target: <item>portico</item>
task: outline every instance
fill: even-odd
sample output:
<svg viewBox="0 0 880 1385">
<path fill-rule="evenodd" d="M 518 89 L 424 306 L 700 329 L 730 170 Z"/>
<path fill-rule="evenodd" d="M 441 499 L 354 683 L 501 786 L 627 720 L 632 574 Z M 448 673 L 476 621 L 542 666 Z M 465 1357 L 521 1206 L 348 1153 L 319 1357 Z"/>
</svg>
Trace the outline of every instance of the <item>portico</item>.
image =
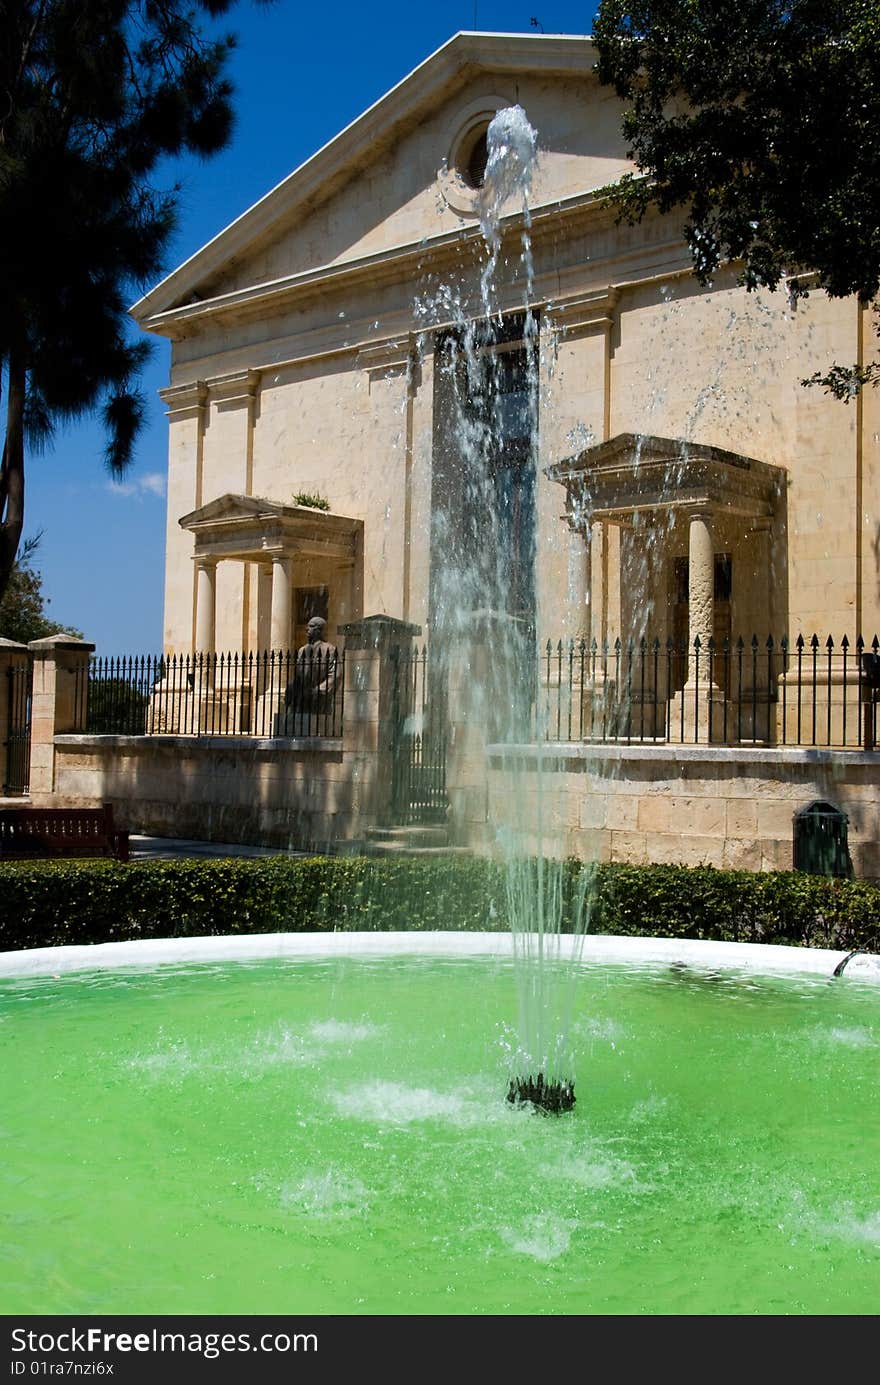
<svg viewBox="0 0 880 1385">
<path fill-rule="evenodd" d="M 220 563 L 253 564 L 257 573 L 257 649 L 288 650 L 297 644 L 298 613 L 294 606 L 295 592 L 325 591 L 329 637 L 333 638 L 339 625 L 362 616 L 362 521 L 327 511 L 242 495 L 226 494 L 180 518 L 179 526 L 193 534 L 196 577 L 193 619 L 193 652 L 211 655 L 216 649 L 217 609 L 217 571 Z"/>
<path fill-rule="evenodd" d="M 725 651 L 738 636 L 775 628 L 773 616 L 784 608 L 773 579 L 774 568 L 785 570 L 780 550 L 784 540 L 785 469 L 717 447 L 670 438 L 623 433 L 547 468 L 547 475 L 565 486 L 567 523 L 583 540 L 586 558 L 581 566 L 584 588 L 574 598 L 587 617 L 586 641 L 674 644 L 668 696 L 683 700 L 689 720 L 723 699 L 729 672 Z M 650 696 L 656 700 L 649 664 L 647 673 Z M 681 720 L 673 710 L 672 724 Z"/>
</svg>

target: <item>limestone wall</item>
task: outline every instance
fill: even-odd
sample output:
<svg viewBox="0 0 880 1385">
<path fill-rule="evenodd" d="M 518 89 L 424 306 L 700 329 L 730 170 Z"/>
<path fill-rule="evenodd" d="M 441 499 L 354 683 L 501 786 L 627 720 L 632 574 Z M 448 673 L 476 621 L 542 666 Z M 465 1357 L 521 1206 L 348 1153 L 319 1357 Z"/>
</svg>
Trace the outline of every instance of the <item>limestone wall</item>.
<svg viewBox="0 0 880 1385">
<path fill-rule="evenodd" d="M 55 739 L 55 791 L 51 804 L 110 802 L 120 827 L 152 835 L 318 849 L 350 839 L 359 824 L 360 810 L 350 758 L 344 763 L 341 741 L 302 742 L 245 738 L 142 737 L 69 735 Z"/>
<path fill-rule="evenodd" d="M 823 750 L 755 750 L 702 747 L 562 747 L 545 748 L 540 773 L 534 752 L 524 751 L 516 761 L 493 754 L 488 782 L 488 817 L 497 822 L 509 820 L 513 805 L 518 825 L 537 846 L 536 823 L 542 820 L 544 848 L 552 853 L 606 861 L 700 865 L 756 871 L 792 869 L 793 815 L 816 799 L 827 800 L 847 813 L 849 846 L 857 877 L 880 878 L 880 763 L 874 754 L 833 755 Z M 486 838 L 483 822 L 462 822 L 462 832 L 479 831 Z"/>
<path fill-rule="evenodd" d="M 516 758 L 490 751 L 488 780 L 472 756 L 453 757 L 450 767 L 451 818 L 458 842 L 491 852 L 498 824 L 510 822 L 523 832 L 529 849 L 606 861 L 714 866 L 721 869 L 791 870 L 794 814 L 816 799 L 828 800 L 847 814 L 850 851 L 858 878 L 880 879 L 880 761 L 863 753 L 833 756 L 820 750 L 747 751 L 697 747 L 589 747 L 565 745 L 542 751 L 541 769 L 534 749 L 524 749 Z M 363 756 L 344 751 L 341 742 L 298 742 L 228 738 L 128 737 L 55 736 L 55 804 L 111 802 L 120 825 L 148 834 L 326 850 L 357 842 L 377 820 L 375 790 L 364 773 Z"/>
<path fill-rule="evenodd" d="M 532 301 L 540 315 L 540 372 L 537 593 L 540 636 L 620 634 L 631 614 L 620 597 L 620 573 L 655 634 L 665 630 L 672 562 L 687 555 L 687 524 L 670 505 L 654 511 L 635 532 L 607 522 L 587 555 L 560 518 L 566 496 L 542 469 L 593 443 L 630 431 L 726 448 L 778 467 L 785 482 L 773 515 L 756 524 L 736 510 L 716 516 L 715 551 L 733 555 L 733 634 L 873 636 L 880 620 L 880 395 L 871 390 L 848 407 L 800 383 L 815 371 L 871 356 L 874 318 L 869 309 L 813 291 L 794 308 L 785 292 L 748 294 L 736 284 L 737 267 L 722 267 L 709 288 L 695 281 L 679 218 L 650 215 L 636 226 L 621 225 L 598 191 L 627 167 L 617 99 L 594 79 L 592 47 L 583 39 L 459 36 L 270 196 L 255 220 L 246 215 L 195 261 L 202 272 L 151 326 L 172 338 L 165 652 L 188 651 L 194 640 L 192 536 L 179 529 L 178 518 L 229 491 L 288 501 L 294 492 L 320 491 L 335 511 L 364 522 L 357 599 L 348 596 L 350 574 L 295 565 L 293 586 L 329 585 L 332 623 L 375 610 L 425 624 L 428 606 L 434 404 L 432 328 L 484 312 L 478 285 L 485 260 L 476 192 L 452 191 L 447 167 L 476 113 L 518 101 L 538 131 L 539 154 L 531 193 Z M 217 648 L 260 647 L 266 637 L 266 598 L 256 561 L 222 563 L 217 574 Z M 498 309 L 520 311 L 524 288 L 521 228 L 513 215 L 494 279 Z M 619 590 L 596 609 L 600 570 L 606 591 Z"/>
</svg>

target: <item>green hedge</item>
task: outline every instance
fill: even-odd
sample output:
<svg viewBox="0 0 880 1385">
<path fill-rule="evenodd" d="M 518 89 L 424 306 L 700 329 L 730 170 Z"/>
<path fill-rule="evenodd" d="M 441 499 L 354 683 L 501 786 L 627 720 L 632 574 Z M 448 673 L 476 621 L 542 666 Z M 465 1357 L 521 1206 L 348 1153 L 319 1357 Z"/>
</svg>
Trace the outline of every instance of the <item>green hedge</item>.
<svg viewBox="0 0 880 1385">
<path fill-rule="evenodd" d="M 148 862 L 123 865 L 108 861 L 10 862 L 0 865 L 0 950 L 133 939 L 287 931 L 508 929 L 503 869 L 481 858 L 459 858 L 271 857 Z M 607 865 L 596 867 L 590 898 L 588 928 L 594 932 L 796 944 L 880 952 L 880 887 L 860 882 L 832 880 L 795 873 L 755 874 L 683 867 Z M 564 863 L 565 927 L 572 928 L 581 865 Z"/>
</svg>

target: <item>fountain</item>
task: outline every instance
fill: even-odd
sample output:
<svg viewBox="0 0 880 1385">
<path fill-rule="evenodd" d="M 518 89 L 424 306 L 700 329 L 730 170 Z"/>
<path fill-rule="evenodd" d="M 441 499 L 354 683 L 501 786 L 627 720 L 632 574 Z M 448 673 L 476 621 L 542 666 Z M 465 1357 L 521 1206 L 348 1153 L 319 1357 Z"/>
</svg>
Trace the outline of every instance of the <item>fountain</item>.
<svg viewBox="0 0 880 1385">
<path fill-rule="evenodd" d="M 880 1061 L 875 991 L 843 953 L 589 937 L 590 869 L 579 872 L 574 900 L 566 898 L 542 760 L 532 772 L 515 780 L 491 847 L 506 862 L 509 933 L 281 935 L 121 945 L 0 956 L 0 1023 L 6 1046 L 3 1185 L 9 1210 L 0 1288 L 7 1313 L 693 1314 L 874 1312 L 880 1287 L 880 1128 L 873 1116 Z M 536 141 L 523 111 L 511 107 L 493 120 L 481 209 L 486 255 L 476 304 L 446 284 L 416 305 L 423 331 L 445 322 L 439 350 L 451 428 L 432 537 L 431 643 L 442 651 L 449 695 L 465 701 L 470 738 L 458 754 L 541 734 L 529 667 L 535 634 L 533 537 L 538 338 L 530 291 L 528 188 Z M 521 196 L 523 298 L 515 314 L 497 309 L 502 208 Z M 492 630 L 492 677 L 471 663 L 478 622 Z M 519 990 L 518 1024 L 509 1022 L 512 988 Z"/>
<path fill-rule="evenodd" d="M 470 303 L 462 289 L 444 284 L 416 303 L 417 323 L 424 329 L 447 322 L 437 347 L 444 390 L 445 436 L 436 469 L 430 625 L 432 647 L 441 649 L 445 676 L 457 669 L 469 749 L 481 755 L 488 744 L 543 739 L 531 672 L 536 662 L 535 506 L 539 408 L 539 333 L 534 311 L 529 196 L 537 152 L 537 136 L 521 106 L 499 109 L 487 130 L 487 163 L 478 202 L 485 254 L 476 301 Z M 550 840 L 540 764 L 530 792 L 514 759 L 507 769 L 515 781 L 507 813 L 493 822 L 493 847 L 505 863 L 507 913 L 514 942 L 519 1000 L 519 1030 L 512 1054 L 507 1100 L 555 1115 L 572 1110 L 575 1100 L 569 1031 L 571 1015 L 570 985 L 558 951 L 564 911 L 563 865 Z M 507 298 L 518 288 L 522 306 L 505 314 L 499 306 L 504 218 L 512 209 L 520 219 L 520 254 L 504 282 Z M 590 871 L 581 873 L 571 911 L 575 937 L 583 937 L 588 918 Z M 491 649 L 491 666 L 480 676 L 475 639 Z"/>
<path fill-rule="evenodd" d="M 880 1128 L 875 1116 L 880 1053 L 876 987 L 852 971 L 831 977 L 842 954 L 666 940 L 588 938 L 579 965 L 563 943 L 560 960 L 572 985 L 578 1104 L 567 1116 L 546 1119 L 498 1097 L 509 1062 L 514 959 L 506 934 L 377 934 L 194 939 L 55 950 L 0 959 L 0 1023 L 4 1052 L 1 1296 L 7 1313 L 406 1314 L 867 1314 L 875 1311 L 880 1280 Z"/>
</svg>

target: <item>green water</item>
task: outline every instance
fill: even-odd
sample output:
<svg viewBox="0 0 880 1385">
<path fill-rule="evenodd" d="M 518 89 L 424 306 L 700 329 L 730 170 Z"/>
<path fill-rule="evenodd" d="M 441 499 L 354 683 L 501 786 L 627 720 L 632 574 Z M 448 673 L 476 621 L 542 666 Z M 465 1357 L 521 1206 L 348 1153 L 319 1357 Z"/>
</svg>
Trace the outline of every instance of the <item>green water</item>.
<svg viewBox="0 0 880 1385">
<path fill-rule="evenodd" d="M 516 990 L 510 963 L 399 959 L 220 965 L 0 983 L 2 1257 L 0 1295 L 4 1313 L 699 1314 L 874 1314 L 880 1305 L 880 994 L 853 982 L 714 979 L 692 972 L 583 968 L 577 991 L 577 1108 L 554 1119 L 504 1103 Z"/>
</svg>

